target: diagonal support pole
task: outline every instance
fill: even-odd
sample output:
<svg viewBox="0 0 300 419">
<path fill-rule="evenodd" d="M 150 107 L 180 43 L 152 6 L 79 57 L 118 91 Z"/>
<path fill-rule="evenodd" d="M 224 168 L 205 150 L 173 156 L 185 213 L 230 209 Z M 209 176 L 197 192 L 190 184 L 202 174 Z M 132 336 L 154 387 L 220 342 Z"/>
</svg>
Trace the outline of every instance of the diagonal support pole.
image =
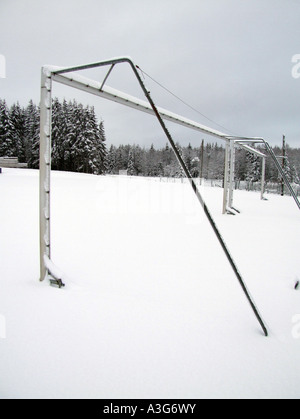
<svg viewBox="0 0 300 419">
<path fill-rule="evenodd" d="M 200 203 L 209 222 L 230 264 L 255 315 L 265 335 L 268 336 L 268 332 L 266 327 L 251 296 L 235 263 L 226 245 L 224 240 L 219 231 L 208 208 L 197 187 L 188 169 L 175 144 L 170 134 L 151 97 L 137 71 L 136 68 L 131 60 L 128 61 L 132 68 L 138 80 L 140 85 L 152 108 L 176 156 L 176 157 L 186 176 L 189 180 L 189 182 L 197 198 Z"/>
<path fill-rule="evenodd" d="M 219 231 L 211 215 L 209 210 L 198 189 L 191 175 L 174 142 L 170 134 L 158 112 L 150 96 L 149 92 L 143 89 L 168 139 L 176 156 L 178 161 L 190 183 L 191 186 L 197 198 L 200 203 L 209 222 L 232 268 L 253 311 L 256 317 L 260 324 L 265 336 L 268 336 L 268 332 L 266 327 L 251 296 L 235 263 L 226 245 L 224 240 Z"/>
</svg>

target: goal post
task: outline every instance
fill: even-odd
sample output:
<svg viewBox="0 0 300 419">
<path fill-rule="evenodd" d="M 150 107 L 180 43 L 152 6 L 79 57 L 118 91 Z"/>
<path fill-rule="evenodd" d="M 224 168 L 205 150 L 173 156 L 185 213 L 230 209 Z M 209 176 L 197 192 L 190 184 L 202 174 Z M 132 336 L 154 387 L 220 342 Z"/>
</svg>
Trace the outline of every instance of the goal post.
<svg viewBox="0 0 300 419">
<path fill-rule="evenodd" d="M 46 266 L 45 257 L 46 257 L 50 260 L 51 256 L 50 251 L 50 195 L 51 161 L 51 131 L 52 97 L 52 76 L 51 72 L 47 67 L 43 67 L 41 74 L 41 90 L 40 113 L 40 175 L 39 179 L 40 195 L 39 194 L 40 204 L 39 212 L 40 220 L 40 281 L 46 279 L 49 273 Z"/>
<path fill-rule="evenodd" d="M 214 220 L 175 143 L 163 120 L 166 119 L 179 124 L 222 139 L 232 140 L 224 134 L 171 112 L 156 107 L 138 72 L 137 68 L 130 58 L 122 57 L 97 63 L 69 68 L 46 66 L 42 67 L 41 86 L 41 97 L 40 110 L 41 114 L 40 125 L 40 266 L 40 280 L 42 281 L 48 278 L 59 286 L 63 286 L 60 270 L 56 267 L 51 259 L 50 218 L 50 192 L 51 156 L 51 103 L 52 81 L 56 81 L 76 88 L 137 109 L 155 115 L 171 146 L 181 167 L 187 178 L 220 244 L 248 301 L 265 335 L 268 336 L 268 331 L 249 292 L 243 279 Z M 106 81 L 115 65 L 122 63 L 129 64 L 141 88 L 147 99 L 145 102 L 105 86 Z M 104 66 L 110 66 L 104 81 L 100 83 L 80 76 L 74 72 Z"/>
</svg>

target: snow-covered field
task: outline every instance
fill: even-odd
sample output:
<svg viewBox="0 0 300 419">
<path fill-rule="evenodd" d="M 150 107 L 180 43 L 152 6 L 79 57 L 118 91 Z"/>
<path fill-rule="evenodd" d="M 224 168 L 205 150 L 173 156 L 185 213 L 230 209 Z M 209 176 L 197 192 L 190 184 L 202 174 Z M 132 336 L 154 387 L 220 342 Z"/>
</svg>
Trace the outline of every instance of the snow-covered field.
<svg viewBox="0 0 300 419">
<path fill-rule="evenodd" d="M 39 280 L 38 172 L 31 170 L 4 169 L 0 181 L 0 398 L 260 398 L 300 398 L 300 291 L 293 288 L 300 275 L 299 255 L 300 241 L 300 212 L 290 197 L 268 196 L 269 201 L 260 201 L 258 193 L 235 191 L 235 204 L 242 212 L 237 216 L 221 215 L 222 193 L 221 188 L 204 188 L 202 192 L 227 244 L 268 327 L 271 336 L 265 337 L 189 185 L 144 178 L 102 177 L 88 175 L 52 172 L 52 260 L 65 274 L 65 289 L 59 289 Z"/>
</svg>

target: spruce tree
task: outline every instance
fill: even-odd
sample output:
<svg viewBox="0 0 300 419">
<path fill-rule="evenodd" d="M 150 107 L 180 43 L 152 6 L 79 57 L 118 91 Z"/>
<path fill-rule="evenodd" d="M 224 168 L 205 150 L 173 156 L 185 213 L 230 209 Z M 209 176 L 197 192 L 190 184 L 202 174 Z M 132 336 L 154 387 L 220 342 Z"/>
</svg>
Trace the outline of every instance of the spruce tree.
<svg viewBox="0 0 300 419">
<path fill-rule="evenodd" d="M 247 165 L 246 168 L 246 177 L 245 175 L 246 180 L 252 182 L 256 182 L 260 179 L 261 173 L 260 164 L 260 160 L 258 156 L 253 154 L 253 153 L 247 151 L 246 156 Z"/>
<path fill-rule="evenodd" d="M 25 152 L 26 162 L 28 163 L 28 167 L 33 168 L 37 168 L 39 161 L 39 139 L 40 131 L 39 114 L 39 110 L 31 99 L 25 111 L 25 132 L 24 136 Z"/>
<path fill-rule="evenodd" d="M 16 146 L 13 139 L 13 132 L 10 120 L 9 114 L 9 110 L 5 100 L 0 100 L 0 156 L 5 157 L 11 157 L 16 156 L 17 151 Z"/>
<path fill-rule="evenodd" d="M 187 167 L 189 171 L 191 171 L 192 165 L 193 156 L 193 152 L 191 144 L 189 143 L 188 147 L 185 149 L 184 154 L 184 160 Z"/>
<path fill-rule="evenodd" d="M 153 144 L 152 143 L 150 149 L 148 153 L 147 166 L 147 176 L 154 177 L 152 176 L 156 176 L 156 151 Z"/>
<path fill-rule="evenodd" d="M 13 144 L 13 148 L 15 151 L 15 156 L 18 157 L 19 162 L 23 163 L 26 162 L 26 153 L 25 130 L 25 126 L 26 116 L 24 108 L 22 108 L 17 101 L 17 104 L 13 104 L 10 109 L 9 116 L 11 125 Z"/>
<path fill-rule="evenodd" d="M 65 170 L 64 153 L 64 140 L 67 133 L 64 129 L 66 125 L 65 122 L 67 115 L 64 113 L 62 105 L 56 97 L 52 102 L 52 132 L 51 136 L 52 148 L 52 168 L 55 170 Z"/>
<path fill-rule="evenodd" d="M 108 174 L 115 174 L 117 173 L 116 162 L 116 154 L 117 150 L 115 146 L 113 145 L 112 144 L 106 156 L 105 161 L 105 166 Z"/>
<path fill-rule="evenodd" d="M 128 162 L 127 166 L 128 174 L 132 176 L 136 174 L 136 173 L 134 165 L 134 153 L 132 149 L 131 149 L 129 153 Z"/>
<path fill-rule="evenodd" d="M 106 139 L 104 126 L 104 122 L 102 120 L 98 126 L 98 124 L 94 109 L 93 107 L 89 109 L 90 119 L 90 127 L 93 134 L 91 136 L 91 154 L 90 165 L 89 169 L 92 173 L 97 174 L 103 174 L 106 170 L 106 156 L 107 152 L 105 143 Z"/>
</svg>

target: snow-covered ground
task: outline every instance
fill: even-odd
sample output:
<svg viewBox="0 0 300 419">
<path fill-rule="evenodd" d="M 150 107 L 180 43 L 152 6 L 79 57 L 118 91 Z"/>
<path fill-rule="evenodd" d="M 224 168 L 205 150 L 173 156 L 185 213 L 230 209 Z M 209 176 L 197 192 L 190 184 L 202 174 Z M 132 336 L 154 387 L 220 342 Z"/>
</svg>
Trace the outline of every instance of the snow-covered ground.
<svg viewBox="0 0 300 419">
<path fill-rule="evenodd" d="M 65 274 L 65 289 L 59 289 L 39 280 L 38 172 L 30 170 L 4 169 L 0 181 L 0 398 L 260 398 L 300 398 L 300 291 L 293 288 L 300 275 L 299 255 L 300 241 L 300 212 L 290 197 L 268 196 L 269 201 L 260 201 L 259 194 L 242 191 L 235 192 L 235 204 L 242 212 L 237 216 L 221 215 L 222 193 L 221 188 L 204 188 L 202 192 L 227 244 L 270 331 L 270 337 L 265 337 L 189 185 L 144 178 L 106 177 L 56 172 L 52 173 L 52 260 Z"/>
</svg>

